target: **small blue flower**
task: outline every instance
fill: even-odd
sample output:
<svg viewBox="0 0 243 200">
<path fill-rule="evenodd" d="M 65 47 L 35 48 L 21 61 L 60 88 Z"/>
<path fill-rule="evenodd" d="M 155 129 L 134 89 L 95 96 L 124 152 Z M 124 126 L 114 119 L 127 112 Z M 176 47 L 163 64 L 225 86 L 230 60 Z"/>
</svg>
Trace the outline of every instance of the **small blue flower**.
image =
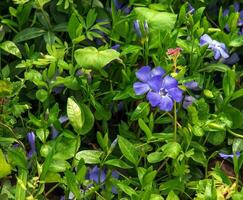
<svg viewBox="0 0 243 200">
<path fill-rule="evenodd" d="M 143 66 L 143 67 L 139 69 L 136 73 L 136 77 L 142 82 L 135 82 L 133 86 L 134 90 L 136 94 L 136 95 L 140 95 L 144 94 L 150 90 L 151 89 L 149 83 L 150 80 L 155 76 L 162 76 L 166 73 L 165 72 L 161 67 L 157 67 L 151 70 L 151 67 L 149 66 Z"/>
<path fill-rule="evenodd" d="M 199 85 L 198 82 L 194 81 L 190 81 L 183 84 L 188 88 L 192 90 L 198 90 L 199 89 Z"/>
<path fill-rule="evenodd" d="M 193 7 L 192 6 L 189 2 L 188 5 L 188 10 L 187 14 L 193 14 L 195 12 L 195 8 Z"/>
<path fill-rule="evenodd" d="M 102 170 L 97 166 L 92 167 L 94 168 L 90 168 L 87 176 L 87 179 L 95 182 L 98 184 L 100 183 L 104 183 L 106 178 L 106 172 L 103 168 Z M 116 170 L 113 170 L 111 174 L 111 176 L 115 179 L 119 179 L 119 175 Z M 117 194 L 117 191 L 115 187 L 112 187 L 112 192 L 115 194 Z"/>
<path fill-rule="evenodd" d="M 149 29 L 148 24 L 146 19 L 144 22 L 144 29 L 146 34 L 150 33 L 149 32 Z"/>
<path fill-rule="evenodd" d="M 188 109 L 186 108 L 191 105 L 196 99 L 194 97 L 186 95 L 184 98 L 183 103 L 182 105 L 184 109 Z"/>
<path fill-rule="evenodd" d="M 120 48 L 120 44 L 116 44 L 113 46 L 111 46 L 111 49 L 118 51 Z"/>
<path fill-rule="evenodd" d="M 101 184 L 102 183 L 105 181 L 106 175 L 104 170 L 101 170 L 97 167 L 99 166 L 94 166 L 94 167 L 89 169 L 88 175 L 88 179 L 97 183 L 99 183 L 99 180 Z M 99 176 L 100 174 L 100 178 Z"/>
<path fill-rule="evenodd" d="M 224 159 L 232 158 L 233 159 L 234 158 L 234 154 L 229 154 L 219 153 L 219 156 Z M 240 154 L 240 152 L 236 152 L 236 157 L 239 158 Z"/>
<path fill-rule="evenodd" d="M 139 20 L 135 20 L 134 23 L 134 27 L 135 31 L 139 38 L 143 37 L 142 36 L 142 33 L 140 29 Z"/>
<path fill-rule="evenodd" d="M 162 78 L 161 76 L 154 76 L 149 82 L 149 84 L 152 89 L 152 90 L 148 92 L 147 97 L 147 99 L 153 107 L 159 106 L 160 110 L 167 111 L 171 111 L 173 107 L 173 101 L 180 102 L 181 102 L 183 95 L 182 97 L 183 91 L 179 88 L 178 87 L 178 83 L 176 79 L 170 76 L 166 76 Z"/>
<path fill-rule="evenodd" d="M 141 82 L 135 82 L 133 86 L 134 90 L 137 95 L 141 95 L 144 94 L 148 92 L 147 97 L 147 99 L 153 107 L 159 106 L 160 110 L 166 111 L 168 111 L 172 110 L 173 106 L 173 101 L 180 102 L 182 99 L 182 90 L 178 88 L 178 83 L 176 79 L 170 76 L 161 77 L 165 74 L 165 72 L 161 67 L 157 67 L 151 70 L 150 66 L 145 66 L 136 72 L 137 79 L 138 78 Z"/>
<path fill-rule="evenodd" d="M 33 155 L 34 154 L 36 153 L 35 138 L 35 135 L 33 131 L 32 131 L 28 133 L 27 134 L 27 139 L 30 146 L 30 151 L 28 153 L 28 158 L 31 158 Z"/>
<path fill-rule="evenodd" d="M 202 37 L 201 35 L 200 42 L 200 46 L 207 45 L 208 45 L 208 48 L 213 50 L 214 52 L 214 57 L 217 61 L 220 57 L 226 58 L 225 59 L 229 57 L 227 49 L 224 43 L 222 43 L 212 39 L 209 35 L 205 34 Z"/>
</svg>

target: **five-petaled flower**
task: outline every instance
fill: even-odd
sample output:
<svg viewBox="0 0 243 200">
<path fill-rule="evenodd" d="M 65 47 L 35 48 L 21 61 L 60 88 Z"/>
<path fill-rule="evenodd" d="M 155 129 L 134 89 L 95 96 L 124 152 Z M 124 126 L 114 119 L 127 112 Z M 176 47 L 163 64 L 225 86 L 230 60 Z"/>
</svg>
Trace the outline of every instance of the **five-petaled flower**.
<svg viewBox="0 0 243 200">
<path fill-rule="evenodd" d="M 158 107 L 161 109 L 159 110 L 167 111 L 171 111 L 173 107 L 173 101 L 180 102 L 181 102 L 183 95 L 182 97 L 183 92 L 182 91 L 178 86 L 178 81 L 174 78 L 170 76 L 167 75 L 163 77 L 165 73 L 165 72 L 161 67 L 157 67 L 151 70 L 152 69 L 148 66 L 144 66 L 136 72 L 136 77 L 142 82 L 135 82 L 133 86 L 134 90 L 137 95 L 141 95 L 147 93 L 147 99 L 153 107 Z"/>
<path fill-rule="evenodd" d="M 207 45 L 208 45 L 208 48 L 213 50 L 214 52 L 214 57 L 217 61 L 220 57 L 227 58 L 229 57 L 227 48 L 226 48 L 225 44 L 212 39 L 209 35 L 205 34 L 202 37 L 201 35 L 200 42 L 200 46 Z"/>
</svg>

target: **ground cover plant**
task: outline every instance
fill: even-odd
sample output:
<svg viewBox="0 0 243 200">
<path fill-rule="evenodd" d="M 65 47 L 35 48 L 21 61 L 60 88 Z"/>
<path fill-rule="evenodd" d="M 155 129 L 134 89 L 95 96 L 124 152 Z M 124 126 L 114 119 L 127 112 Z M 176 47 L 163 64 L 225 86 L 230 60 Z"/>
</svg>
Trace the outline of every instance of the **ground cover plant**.
<svg viewBox="0 0 243 200">
<path fill-rule="evenodd" d="M 169 200 L 186 199 L 204 200 L 243 199 L 242 185 L 243 143 L 243 93 L 242 82 L 243 70 L 242 66 L 243 42 L 243 5 L 242 1 L 212 0 L 193 0 L 189 1 L 177 0 L 1 0 L 0 5 L 0 199 L 30 200 L 35 199 L 88 199 L 107 200 L 111 199 L 154 200 Z"/>
</svg>

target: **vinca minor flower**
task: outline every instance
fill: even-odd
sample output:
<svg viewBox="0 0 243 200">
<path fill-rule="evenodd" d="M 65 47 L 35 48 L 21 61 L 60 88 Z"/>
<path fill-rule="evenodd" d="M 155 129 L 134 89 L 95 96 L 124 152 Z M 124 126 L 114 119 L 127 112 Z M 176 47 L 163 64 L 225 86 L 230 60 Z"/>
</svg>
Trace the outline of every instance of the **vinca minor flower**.
<svg viewBox="0 0 243 200">
<path fill-rule="evenodd" d="M 169 111 L 172 110 L 173 106 L 173 101 L 180 102 L 182 99 L 182 90 L 178 88 L 178 83 L 176 79 L 170 76 L 161 77 L 165 74 L 165 72 L 161 67 L 157 67 L 151 70 L 150 66 L 145 66 L 136 72 L 136 74 L 137 78 L 142 82 L 135 82 L 133 86 L 134 90 L 137 95 L 141 95 L 147 93 L 147 99 L 153 107 L 157 107 L 158 106 L 161 110 L 165 111 Z"/>
<path fill-rule="evenodd" d="M 90 168 L 87 176 L 88 180 L 94 181 L 95 182 L 99 184 L 99 183 L 103 183 L 105 181 L 106 177 L 106 171 L 102 169 L 102 170 L 97 166 L 92 167 L 94 168 Z M 116 170 L 112 171 L 111 176 L 116 179 L 120 178 L 119 177 L 119 175 Z M 112 193 L 116 194 L 117 192 L 115 188 L 116 187 L 112 187 Z"/>
<path fill-rule="evenodd" d="M 30 151 L 28 153 L 28 158 L 31 158 L 32 157 L 34 153 L 36 153 L 35 139 L 35 135 L 33 131 L 31 133 L 30 131 L 27 135 L 27 139 L 30 146 Z"/>
<path fill-rule="evenodd" d="M 185 95 L 187 96 L 184 97 L 183 104 L 182 105 L 184 109 L 185 109 L 193 103 L 196 99 L 192 96 Z"/>
<path fill-rule="evenodd" d="M 232 158 L 233 159 L 234 158 L 234 154 L 229 154 L 219 153 L 219 156 L 224 159 Z M 240 152 L 236 152 L 236 157 L 238 158 L 240 156 Z"/>
<path fill-rule="evenodd" d="M 217 61 L 220 57 L 227 58 L 229 57 L 227 48 L 226 48 L 225 44 L 212 39 L 209 35 L 205 34 L 202 37 L 201 35 L 200 42 L 200 46 L 207 45 L 209 45 L 208 48 L 213 50 L 214 52 L 214 57 Z"/>
</svg>

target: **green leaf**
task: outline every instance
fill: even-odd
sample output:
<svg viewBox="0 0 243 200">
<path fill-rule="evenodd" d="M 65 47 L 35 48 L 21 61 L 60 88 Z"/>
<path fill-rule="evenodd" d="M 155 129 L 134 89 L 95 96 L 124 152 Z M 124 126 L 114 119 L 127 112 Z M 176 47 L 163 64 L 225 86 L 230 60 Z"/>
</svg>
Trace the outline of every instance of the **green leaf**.
<svg viewBox="0 0 243 200">
<path fill-rule="evenodd" d="M 225 106 L 223 109 L 223 111 L 225 115 L 228 119 L 232 121 L 232 125 L 231 128 L 234 129 L 240 128 L 243 124 L 243 115 L 241 111 L 240 113 L 240 110 L 234 107 L 230 106 Z"/>
<path fill-rule="evenodd" d="M 143 21 L 146 19 L 149 25 L 150 29 L 155 30 L 165 31 L 169 31 L 173 29 L 176 21 L 177 15 L 171 13 L 165 12 L 160 12 L 144 7 L 138 7 L 134 8 L 134 11 L 137 16 L 136 19 Z M 163 24 L 163 26 L 160 25 Z"/>
<path fill-rule="evenodd" d="M 138 123 L 140 128 L 144 131 L 146 135 L 148 140 L 152 137 L 152 131 L 150 129 L 141 118 L 139 120 L 138 118 Z"/>
<path fill-rule="evenodd" d="M 65 175 L 67 181 L 67 185 L 70 190 L 74 195 L 77 199 L 81 199 L 81 191 L 79 187 L 78 188 L 78 184 L 75 176 L 72 172 L 68 171 L 67 172 L 66 170 Z"/>
<path fill-rule="evenodd" d="M 179 197 L 173 192 L 175 191 L 170 191 L 166 199 L 167 200 L 179 200 Z"/>
<path fill-rule="evenodd" d="M 225 72 L 230 68 L 226 65 L 221 63 L 217 63 L 215 64 L 210 64 L 206 66 L 206 67 L 199 70 L 199 72 L 204 72 L 202 71 L 211 72 L 217 71 L 221 72 Z"/>
<path fill-rule="evenodd" d="M 18 200 L 25 200 L 26 198 L 27 182 L 28 175 L 28 171 L 27 169 L 19 168 L 18 171 L 17 183 L 15 191 L 15 199 Z"/>
<path fill-rule="evenodd" d="M 6 41 L 0 44 L 0 48 L 9 53 L 16 56 L 21 59 L 22 57 L 20 50 L 18 48 L 14 42 L 10 41 Z"/>
<path fill-rule="evenodd" d="M 225 73 L 224 75 L 223 82 L 223 87 L 224 93 L 226 97 L 230 96 L 234 93 L 235 87 L 235 72 L 232 70 L 228 69 Z"/>
<path fill-rule="evenodd" d="M 17 43 L 32 39 L 39 37 L 43 35 L 44 35 L 45 32 L 46 31 L 40 28 L 36 28 L 32 27 L 34 28 L 27 28 L 23 30 L 16 34 L 13 40 L 13 41 Z"/>
<path fill-rule="evenodd" d="M 41 102 L 43 103 L 48 97 L 48 92 L 47 91 L 43 89 L 38 89 L 40 90 L 37 90 L 36 94 L 36 98 Z"/>
<path fill-rule="evenodd" d="M 16 166 L 20 168 L 27 169 L 27 161 L 26 156 L 24 151 L 20 149 L 10 149 L 8 152 L 8 157 L 9 161 L 11 164 Z"/>
<path fill-rule="evenodd" d="M 132 114 L 131 116 L 131 120 L 136 120 L 140 118 L 144 118 L 147 117 L 147 116 L 149 113 L 150 108 L 149 103 L 145 102 L 140 103 L 138 106 L 137 106 L 135 110 Z"/>
<path fill-rule="evenodd" d="M 123 161 L 119 159 L 112 159 L 110 160 L 105 161 L 105 164 L 108 165 L 109 165 L 117 167 L 124 169 L 134 168 Z"/>
<path fill-rule="evenodd" d="M 153 152 L 151 153 L 147 156 L 147 159 L 150 164 L 151 163 L 156 163 L 162 161 L 165 157 L 163 152 Z"/>
<path fill-rule="evenodd" d="M 0 169 L 0 179 L 10 174 L 11 172 L 11 166 L 6 162 L 5 157 L 1 149 L 0 150 L 0 164 L 1 162 Z"/>
<path fill-rule="evenodd" d="M 238 37 L 230 41 L 229 46 L 234 47 L 239 47 L 243 45 L 243 36 L 236 36 Z"/>
<path fill-rule="evenodd" d="M 138 152 L 132 143 L 131 143 L 127 140 L 121 136 L 118 136 L 118 144 L 122 153 L 125 157 L 126 158 L 135 165 L 137 165 L 139 160 L 139 157 Z"/>
<path fill-rule="evenodd" d="M 81 151 L 77 153 L 75 158 L 78 160 L 80 160 L 82 158 L 86 164 L 99 164 L 101 162 L 100 159 L 100 158 L 103 153 L 102 151 L 94 150 L 84 150 L 82 151 Z"/>
<path fill-rule="evenodd" d="M 64 172 L 68 169 L 72 167 L 71 166 L 67 161 L 60 159 L 53 159 L 49 167 L 48 172 Z"/>
<path fill-rule="evenodd" d="M 179 143 L 175 142 L 170 142 L 162 146 L 162 148 L 161 148 L 165 156 L 165 157 L 169 157 L 175 159 L 179 154 L 181 150 L 181 147 Z"/>
<path fill-rule="evenodd" d="M 233 93 L 231 98 L 230 101 L 234 100 L 243 96 L 243 88 L 240 89 Z"/>
<path fill-rule="evenodd" d="M 222 144 L 225 139 L 226 135 L 226 132 L 224 131 L 219 131 L 217 132 L 209 132 L 208 141 L 210 143 L 214 145 L 218 145 Z"/>
<path fill-rule="evenodd" d="M 243 192 L 236 192 L 232 194 L 232 200 L 242 200 L 243 198 Z"/>
<path fill-rule="evenodd" d="M 78 18 L 75 13 L 73 13 L 70 18 L 68 23 L 67 30 L 68 28 L 68 33 L 71 39 L 73 39 L 77 37 L 76 31 L 81 24 L 78 19 Z"/>
<path fill-rule="evenodd" d="M 11 82 L 7 80 L 0 80 L 0 98 L 3 97 L 7 96 L 11 94 L 13 89 L 12 86 Z"/>
<path fill-rule="evenodd" d="M 67 103 L 67 115 L 71 124 L 76 132 L 79 134 L 83 127 L 84 121 L 84 116 L 83 112 L 80 107 L 73 99 L 74 98 L 68 98 Z"/>
<path fill-rule="evenodd" d="M 84 122 L 82 127 L 79 131 L 79 134 L 84 135 L 88 133 L 92 128 L 94 124 L 94 117 L 89 107 L 86 105 L 82 103 L 79 104 L 79 105 L 81 109 L 84 116 Z"/>
<path fill-rule="evenodd" d="M 119 188 L 120 189 L 125 193 L 131 197 L 131 196 L 136 195 L 136 191 L 129 186 L 125 184 L 121 183 L 123 182 L 119 182 L 116 184 Z"/>
<path fill-rule="evenodd" d="M 76 50 L 74 54 L 76 61 L 80 67 L 90 69 L 101 70 L 101 69 L 112 61 L 119 58 L 120 53 L 112 49 L 102 50 L 100 51 L 98 50 L 94 47 L 87 47 L 85 48 Z"/>
</svg>

